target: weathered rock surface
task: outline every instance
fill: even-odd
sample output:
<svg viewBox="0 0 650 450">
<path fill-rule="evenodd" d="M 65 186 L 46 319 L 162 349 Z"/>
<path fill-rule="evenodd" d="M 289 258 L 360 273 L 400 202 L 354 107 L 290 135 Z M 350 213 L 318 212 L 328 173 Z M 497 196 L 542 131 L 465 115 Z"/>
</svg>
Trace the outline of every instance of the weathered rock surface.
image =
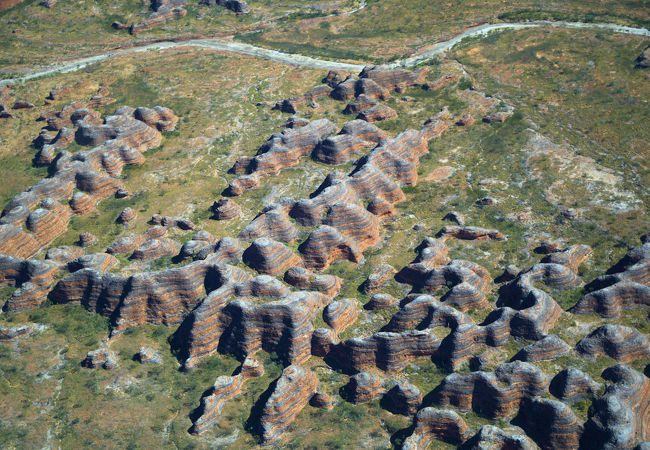
<svg viewBox="0 0 650 450">
<path fill-rule="evenodd" d="M 518 410 L 523 399 L 530 398 L 540 395 L 547 391 L 549 383 L 548 377 L 538 368 L 529 363 L 518 362 L 506 363 L 498 367 L 495 372 L 475 372 L 466 375 L 454 373 L 445 377 L 436 392 L 435 404 L 441 407 L 453 406 L 463 411 L 474 411 L 491 419 L 503 418 L 511 415 Z"/>
<path fill-rule="evenodd" d="M 618 448 L 631 448 L 637 442 L 650 441 L 650 380 L 644 375 L 625 365 L 618 364 L 607 369 L 601 374 L 604 379 L 610 382 L 603 396 L 592 403 L 588 420 L 585 424 L 581 445 L 585 448 L 603 449 Z"/>
<path fill-rule="evenodd" d="M 346 298 L 329 303 L 325 308 L 323 312 L 323 319 L 337 334 L 345 330 L 349 326 L 357 320 L 359 312 L 359 304 L 357 300 L 352 298 Z"/>
<path fill-rule="evenodd" d="M 243 254 L 243 260 L 245 264 L 261 273 L 278 276 L 284 273 L 288 268 L 303 264 L 300 256 L 294 254 L 292 250 L 283 244 L 268 238 L 259 238 L 254 240 L 250 247 L 245 250 Z"/>
<path fill-rule="evenodd" d="M 319 383 L 315 374 L 308 369 L 295 365 L 290 365 L 284 369 L 263 409 L 260 421 L 261 433 L 264 443 L 268 444 L 276 442 L 280 439 L 282 435 L 295 419 L 298 413 L 308 404 L 311 397 L 317 392 Z"/>
<path fill-rule="evenodd" d="M 214 218 L 218 220 L 229 220 L 238 217 L 241 213 L 241 209 L 238 204 L 231 199 L 227 198 L 222 198 L 212 204 L 212 210 L 214 214 Z"/>
<path fill-rule="evenodd" d="M 12 326 L 14 327 L 4 326 L 0 326 L 0 342 L 5 342 L 13 340 L 18 338 L 31 336 L 32 335 L 45 330 L 47 326 L 39 324 L 24 324 L 26 325 Z"/>
<path fill-rule="evenodd" d="M 501 241 L 506 239 L 504 235 L 497 230 L 491 230 L 467 226 L 444 226 L 438 233 L 438 237 L 452 237 L 465 240 L 483 240 L 487 239 Z"/>
<path fill-rule="evenodd" d="M 189 432 L 192 434 L 198 434 L 202 433 L 215 425 L 225 404 L 240 394 L 246 380 L 257 377 L 262 376 L 264 372 L 264 368 L 260 362 L 252 358 L 246 358 L 239 369 L 238 373 L 233 376 L 219 376 L 210 390 L 202 397 L 198 411 L 199 416 L 194 422 Z"/>
<path fill-rule="evenodd" d="M 584 314 L 595 312 L 606 318 L 614 318 L 619 316 L 622 310 L 642 308 L 650 308 L 650 241 L 632 250 L 615 265 L 609 269 L 607 274 L 598 278 L 585 287 L 589 291 L 570 311 L 575 314 Z"/>
<path fill-rule="evenodd" d="M 399 382 L 384 395 L 383 400 L 390 411 L 397 414 L 412 416 L 418 411 L 422 402 L 422 395 L 419 388 L 407 382 Z"/>
<path fill-rule="evenodd" d="M 377 397 L 382 395 L 387 391 L 383 386 L 383 381 L 379 378 L 372 374 L 367 372 L 360 372 L 350 378 L 349 383 L 344 387 L 349 401 L 356 405 L 370 402 Z"/>
<path fill-rule="evenodd" d="M 571 347 L 555 335 L 550 335 L 542 339 L 521 349 L 512 359 L 531 362 L 549 360 L 555 359 L 566 355 L 570 352 Z"/>
<path fill-rule="evenodd" d="M 363 289 L 364 293 L 369 294 L 376 292 L 380 290 L 385 287 L 389 280 L 397 271 L 391 266 L 387 264 L 383 264 L 385 265 L 380 266 L 377 270 L 372 272 L 366 280 L 363 285 Z"/>
<path fill-rule="evenodd" d="M 389 106 L 382 104 L 379 104 L 363 110 L 358 114 L 357 119 L 363 120 L 371 123 L 374 122 L 392 119 L 397 117 L 397 112 Z"/>
<path fill-rule="evenodd" d="M 143 364 L 162 364 L 162 358 L 160 354 L 154 349 L 150 347 L 141 347 L 136 355 L 136 359 Z"/>
<path fill-rule="evenodd" d="M 342 279 L 336 276 L 327 274 L 316 274 L 303 267 L 291 267 L 284 273 L 284 281 L 293 286 L 302 290 L 317 291 L 329 297 L 333 297 L 340 291 L 342 283 Z"/>
<path fill-rule="evenodd" d="M 467 441 L 460 447 L 464 450 L 481 450 L 485 449 L 514 450 L 534 450 L 538 448 L 536 444 L 527 437 L 519 432 L 508 432 L 496 426 L 490 425 L 483 425 L 478 433 Z"/>
<path fill-rule="evenodd" d="M 592 358 L 601 355 L 606 355 L 620 362 L 625 363 L 639 359 L 646 359 L 650 358 L 650 343 L 647 337 L 642 334 L 637 330 L 632 328 L 613 324 L 608 324 L 597 328 L 577 343 L 576 350 L 579 354 Z"/>
<path fill-rule="evenodd" d="M 585 397 L 595 396 L 600 387 L 589 375 L 575 368 L 565 368 L 556 375 L 551 381 L 549 389 L 552 394 L 559 399 L 566 402 L 572 402 Z"/>
<path fill-rule="evenodd" d="M 650 46 L 648 46 L 639 56 L 636 60 L 636 63 L 635 68 L 641 69 L 645 69 L 649 67 L 650 67 Z"/>
<path fill-rule="evenodd" d="M 415 417 L 413 433 L 405 441 L 402 447 L 403 450 L 426 450 L 434 440 L 439 440 L 453 444 L 459 444 L 465 441 L 469 433 L 465 421 L 456 412 L 449 410 L 441 410 L 431 407 L 427 407 L 420 410 Z"/>
<path fill-rule="evenodd" d="M 106 348 L 101 348 L 87 353 L 86 358 L 82 362 L 82 367 L 92 368 L 101 367 L 107 370 L 110 370 L 116 368 L 118 364 L 118 359 L 116 353 Z"/>
<path fill-rule="evenodd" d="M 528 435 L 542 448 L 553 448 L 562 449 L 579 447 L 579 441 L 583 431 L 582 425 L 572 411 L 569 406 L 559 401 L 545 398 L 526 398 L 522 403 L 516 420 Z"/>
</svg>

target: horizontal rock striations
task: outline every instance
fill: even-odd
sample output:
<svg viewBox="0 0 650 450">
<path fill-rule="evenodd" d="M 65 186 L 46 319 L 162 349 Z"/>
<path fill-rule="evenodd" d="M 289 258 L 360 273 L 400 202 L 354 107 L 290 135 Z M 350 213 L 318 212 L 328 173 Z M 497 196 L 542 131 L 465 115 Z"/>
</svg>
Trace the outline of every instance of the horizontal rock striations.
<svg viewBox="0 0 650 450">
<path fill-rule="evenodd" d="M 591 291 L 582 298 L 570 311 L 576 314 L 585 314 L 595 312 L 606 318 L 614 318 L 619 316 L 622 310 L 650 307 L 650 242 L 646 242 L 641 246 L 632 250 L 605 274 L 592 282 L 585 288 Z"/>
<path fill-rule="evenodd" d="M 212 207 L 212 210 L 214 214 L 214 218 L 218 220 L 228 220 L 236 218 L 241 214 L 241 209 L 237 203 L 232 200 L 228 198 L 222 198 L 215 202 Z"/>
<path fill-rule="evenodd" d="M 383 397 L 383 401 L 389 410 L 396 414 L 400 414 L 409 416 L 413 416 L 418 410 L 422 402 L 422 395 L 419 388 L 403 380 L 391 388 Z"/>
<path fill-rule="evenodd" d="M 570 352 L 571 347 L 555 335 L 549 335 L 542 339 L 521 349 L 512 359 L 531 362 L 549 360 L 555 359 L 566 355 Z"/>
<path fill-rule="evenodd" d="M 238 373 L 233 376 L 219 376 L 216 380 L 214 384 L 202 398 L 198 410 L 199 417 L 194 421 L 189 433 L 193 434 L 200 434 L 204 432 L 215 425 L 225 404 L 241 393 L 245 381 L 251 378 L 262 376 L 264 372 L 264 368 L 260 362 L 252 358 L 246 358 L 239 369 Z"/>
<path fill-rule="evenodd" d="M 300 256 L 294 254 L 292 250 L 283 244 L 268 238 L 259 238 L 254 240 L 252 244 L 243 252 L 243 262 L 260 273 L 276 276 L 283 274 L 288 268 L 303 264 Z"/>
<path fill-rule="evenodd" d="M 356 405 L 360 404 L 367 403 L 384 394 L 386 390 L 383 386 L 383 381 L 373 374 L 366 372 L 360 372 L 351 377 L 349 382 L 345 387 L 346 396 L 349 401 Z"/>
<path fill-rule="evenodd" d="M 359 302 L 355 299 L 349 298 L 346 298 L 328 303 L 323 312 L 323 319 L 338 335 L 357 320 L 359 313 Z"/>
<path fill-rule="evenodd" d="M 405 441 L 402 447 L 403 450 L 426 450 L 434 440 L 439 440 L 453 444 L 459 444 L 465 441 L 469 434 L 466 423 L 456 412 L 449 410 L 441 410 L 431 407 L 427 407 L 420 410 L 415 417 L 413 433 Z"/>
<path fill-rule="evenodd" d="M 608 324 L 597 328 L 577 343 L 576 350 L 579 354 L 592 358 L 602 355 L 606 355 L 620 362 L 625 363 L 639 359 L 646 359 L 650 358 L 650 343 L 648 338 L 635 329 L 619 325 L 612 324 Z"/>
<path fill-rule="evenodd" d="M 319 381 L 315 374 L 310 370 L 297 365 L 290 365 L 284 369 L 281 376 L 277 381 L 271 395 L 264 406 L 260 419 L 261 436 L 264 444 L 270 444 L 278 441 L 282 435 L 295 419 L 298 413 L 308 404 L 310 399 L 318 391 Z"/>
<path fill-rule="evenodd" d="M 562 401 L 570 403 L 585 397 L 590 397 L 596 395 L 600 387 L 589 375 L 575 368 L 565 368 L 556 375 L 551 381 L 549 388 L 550 392 L 556 397 Z"/>
<path fill-rule="evenodd" d="M 517 432 L 507 431 L 492 425 L 485 425 L 480 428 L 478 433 L 464 443 L 461 448 L 465 450 L 493 449 L 508 450 L 534 450 L 538 448 L 536 444 L 526 436 Z"/>
<path fill-rule="evenodd" d="M 559 401 L 545 398 L 525 398 L 522 403 L 516 421 L 533 440 L 542 448 L 578 448 L 583 429 L 582 425 L 572 411 L 569 406 Z"/>
<path fill-rule="evenodd" d="M 464 226 L 444 226 L 438 233 L 438 237 L 452 237 L 464 240 L 492 240 L 501 241 L 506 239 L 504 235 L 497 230 L 490 230 L 476 227 Z"/>
<path fill-rule="evenodd" d="M 589 414 L 589 418 L 585 425 L 581 445 L 585 448 L 603 449 L 610 448 L 632 448 L 636 442 L 650 441 L 650 379 L 644 375 L 625 365 L 618 364 L 607 369 L 602 374 L 602 378 L 610 382 L 603 396 L 593 401 Z"/>
<path fill-rule="evenodd" d="M 434 403 L 441 407 L 453 406 L 463 411 L 473 411 L 491 419 L 497 419 L 509 416 L 518 410 L 523 399 L 538 396 L 547 392 L 549 382 L 548 378 L 541 370 L 529 363 L 517 361 L 510 363 L 506 363 L 498 367 L 495 372 L 475 372 L 466 375 L 455 373 L 447 376 L 436 390 Z"/>
<path fill-rule="evenodd" d="M 315 274 L 309 270 L 303 267 L 291 267 L 284 273 L 284 281 L 289 284 L 301 290 L 314 291 L 320 292 L 328 297 L 334 297 L 340 291 L 342 284 L 342 279 L 336 276 L 327 274 Z"/>
</svg>

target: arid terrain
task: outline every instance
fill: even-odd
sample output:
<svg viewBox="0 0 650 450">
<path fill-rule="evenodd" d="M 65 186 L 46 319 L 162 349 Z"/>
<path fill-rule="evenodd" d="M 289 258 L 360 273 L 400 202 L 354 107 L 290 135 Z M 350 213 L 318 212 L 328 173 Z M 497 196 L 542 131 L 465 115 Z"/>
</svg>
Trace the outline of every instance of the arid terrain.
<svg viewBox="0 0 650 450">
<path fill-rule="evenodd" d="M 647 1 L 481 2 L 363 1 L 154 0 L 150 1 L 27 0 L 0 2 L 0 328 L 0 448 L 461 448 L 465 449 L 648 448 L 650 436 L 650 6 Z"/>
</svg>

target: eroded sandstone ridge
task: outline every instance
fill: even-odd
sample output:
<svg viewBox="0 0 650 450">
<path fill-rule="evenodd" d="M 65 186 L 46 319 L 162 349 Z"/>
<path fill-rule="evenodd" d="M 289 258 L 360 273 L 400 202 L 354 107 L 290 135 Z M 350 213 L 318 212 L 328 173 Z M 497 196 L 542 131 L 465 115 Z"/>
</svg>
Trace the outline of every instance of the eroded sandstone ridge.
<svg viewBox="0 0 650 450">
<path fill-rule="evenodd" d="M 105 236 L 81 232 L 78 243 L 47 248 L 65 230 L 72 215 L 94 214 L 100 201 L 114 195 L 117 203 L 131 195 L 120 178 L 123 166 L 145 164 L 145 151 L 161 144 L 165 132 L 175 129 L 179 119 L 167 107 L 121 107 L 103 120 L 98 110 L 112 101 L 102 89 L 87 102 L 75 102 L 40 115 L 46 125 L 33 143 L 40 149 L 33 162 L 48 167 L 50 176 L 14 198 L 3 211 L 0 226 L 0 285 L 14 288 L 3 309 L 13 312 L 29 311 L 46 303 L 77 303 L 109 319 L 110 337 L 82 361 L 83 367 L 115 369 L 119 360 L 112 344 L 127 329 L 146 323 L 178 327 L 169 341 L 183 371 L 200 370 L 207 357 L 232 354 L 242 364 L 232 375 L 222 374 L 197 402 L 190 433 L 198 435 L 219 426 L 223 414 L 247 388 L 267 386 L 251 412 L 249 423 L 264 444 L 278 444 L 304 408 L 334 408 L 341 402 L 376 405 L 414 424 L 403 432 L 403 448 L 426 449 L 438 440 L 465 448 L 628 448 L 648 439 L 648 377 L 626 365 L 613 365 L 598 377 L 589 366 L 595 361 L 613 359 L 638 369 L 650 356 L 650 344 L 642 326 L 604 323 L 649 306 L 649 243 L 633 249 L 603 276 L 588 279 L 582 266 L 593 250 L 588 246 L 551 240 L 540 245 L 524 267 L 499 267 L 495 280 L 492 266 L 473 258 L 474 252 L 515 243 L 510 231 L 475 226 L 451 210 L 442 220 L 452 221 L 427 238 L 422 225 L 413 225 L 419 243 L 412 256 L 401 259 L 368 258 L 390 240 L 394 224 L 402 218 L 399 205 L 423 176 L 419 160 L 429 153 L 429 144 L 454 124 L 469 127 L 505 120 L 512 111 L 464 111 L 452 118 L 447 107 L 415 128 L 389 134 L 373 123 L 394 116 L 383 102 L 408 88 L 437 89 L 459 78 L 449 75 L 427 84 L 425 68 L 415 71 L 370 66 L 357 75 L 328 74 L 323 83 L 302 95 L 278 102 L 276 109 L 292 114 L 326 96 L 346 103 L 344 112 L 360 117 L 337 125 L 329 119 L 290 117 L 284 130 L 271 136 L 252 156 L 240 156 L 231 167 L 228 187 L 212 206 L 211 228 L 199 217 L 153 215 L 147 229 L 134 204 L 126 202 L 110 213 L 121 234 L 104 243 Z M 274 175 L 309 158 L 318 169 L 320 185 L 300 199 L 270 196 L 259 211 L 251 213 L 246 192 L 271 182 Z M 0 328 L 0 340 L 12 340 L 42 330 L 32 325 Z M 168 357 L 145 346 L 134 357 L 143 364 L 163 364 Z M 264 351 L 284 369 L 276 381 L 263 372 Z M 162 15 L 179 7 L 185 1 L 155 1 L 151 6 Z M 470 202 L 478 209 L 499 206 L 493 197 Z M 339 271 L 342 265 L 363 270 L 354 281 Z M 339 396 L 323 386 L 327 376 L 338 379 Z M 240 225 L 240 215 L 248 221 L 233 238 L 219 234 Z M 74 142 L 93 147 L 72 154 L 65 149 Z M 53 99 L 66 95 L 74 86 L 65 86 L 50 93 Z M 505 427 L 477 426 L 473 415 Z M 589 325 L 573 323 L 578 314 L 591 314 Z M 438 378 L 417 377 L 419 370 L 433 370 Z M 585 370 L 563 367 L 582 360 Z M 243 12 L 245 7 L 218 2 Z"/>
</svg>

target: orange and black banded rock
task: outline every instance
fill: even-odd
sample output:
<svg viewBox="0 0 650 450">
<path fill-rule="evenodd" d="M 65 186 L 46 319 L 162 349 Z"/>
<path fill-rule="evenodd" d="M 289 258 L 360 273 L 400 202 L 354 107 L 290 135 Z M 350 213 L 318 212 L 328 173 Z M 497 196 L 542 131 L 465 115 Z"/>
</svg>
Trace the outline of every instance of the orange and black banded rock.
<svg viewBox="0 0 650 450">
<path fill-rule="evenodd" d="M 82 248 L 85 248 L 90 246 L 97 242 L 97 237 L 90 233 L 86 232 L 82 232 L 79 236 L 79 243 Z"/>
<path fill-rule="evenodd" d="M 480 428 L 478 433 L 464 443 L 462 448 L 469 450 L 483 450 L 487 449 L 494 450 L 537 450 L 539 447 L 529 438 L 523 434 L 521 428 L 516 431 L 507 431 L 492 425 L 485 425 Z"/>
<path fill-rule="evenodd" d="M 379 239 L 379 222 L 377 218 L 360 205 L 355 204 L 336 202 L 329 209 L 323 223 L 337 229 L 346 239 L 352 242 L 361 251 L 378 243 Z"/>
<path fill-rule="evenodd" d="M 290 220 L 288 211 L 292 208 L 293 201 L 287 203 L 282 202 L 265 207 L 238 235 L 239 239 L 252 240 L 259 238 L 266 238 L 285 243 L 293 243 L 298 237 L 298 231 L 292 221 Z"/>
<path fill-rule="evenodd" d="M 239 240 L 234 238 L 224 237 L 217 242 L 216 244 L 208 246 L 200 251 L 195 258 L 197 260 L 210 260 L 212 264 L 227 263 L 235 264 L 242 261 L 243 249 Z"/>
<path fill-rule="evenodd" d="M 44 259 L 49 260 L 59 264 L 66 264 L 71 261 L 83 255 L 83 248 L 76 246 L 60 246 L 62 247 L 49 248 Z"/>
<path fill-rule="evenodd" d="M 359 76 L 361 79 L 366 78 L 372 80 L 380 86 L 386 89 L 401 92 L 407 87 L 423 83 L 428 71 L 426 67 L 417 69 L 412 71 L 398 68 L 391 69 L 380 66 L 368 66 L 363 69 Z"/>
<path fill-rule="evenodd" d="M 60 88 L 51 90 L 47 98 L 51 100 L 56 100 L 60 98 L 73 90 L 73 86 L 71 85 L 66 85 Z"/>
<path fill-rule="evenodd" d="M 585 425 L 581 446 L 585 448 L 603 449 L 618 448 L 632 448 L 636 442 L 650 441 L 650 379 L 641 373 L 636 371 L 625 365 L 618 364 L 607 369 L 602 373 L 602 378 L 610 382 L 603 396 L 593 401 L 589 411 L 589 418 Z"/>
<path fill-rule="evenodd" d="M 333 329 L 335 333 L 339 334 L 356 321 L 359 314 L 359 304 L 357 300 L 352 298 L 346 298 L 328 303 L 323 312 L 323 320 Z"/>
<path fill-rule="evenodd" d="M 419 388 L 407 382 L 402 381 L 389 390 L 383 397 L 383 400 L 390 411 L 396 414 L 411 416 L 415 415 L 419 408 L 422 402 L 422 395 Z"/>
<path fill-rule="evenodd" d="M 3 307 L 7 310 L 16 312 L 31 310 L 41 305 L 46 301 L 50 288 L 54 282 L 54 278 L 60 271 L 60 264 L 52 261 L 25 260 L 6 255 L 0 255 L 0 286 L 13 286 L 17 287 Z"/>
<path fill-rule="evenodd" d="M 75 138 L 78 143 L 82 145 L 92 145 L 96 146 L 104 143 L 110 140 L 114 140 L 117 145 L 125 145 L 139 151 L 144 151 L 150 148 L 158 146 L 162 140 L 162 135 L 158 130 L 149 126 L 143 122 L 125 114 L 115 114 L 104 118 L 104 124 L 98 125 L 85 121 L 79 121 Z"/>
<path fill-rule="evenodd" d="M 132 235 L 128 236 L 124 236 L 119 238 L 109 245 L 106 250 L 106 253 L 112 254 L 131 253 L 142 245 L 146 240 L 145 236 L 141 235 Z"/>
<path fill-rule="evenodd" d="M 319 328 L 313 331 L 311 339 L 311 355 L 325 357 L 329 353 L 333 346 L 337 345 L 340 341 L 332 329 L 326 328 Z"/>
<path fill-rule="evenodd" d="M 555 335 L 549 335 L 540 340 L 521 349 L 512 359 L 532 362 L 550 360 L 558 358 L 566 355 L 570 352 L 571 347 Z"/>
<path fill-rule="evenodd" d="M 265 404 L 260 417 L 261 436 L 264 443 L 269 444 L 277 442 L 285 431 L 293 422 L 300 411 L 306 406 L 313 395 L 318 391 L 319 381 L 315 374 L 310 370 L 297 365 L 290 365 L 284 369 L 281 376 L 277 381 L 273 392 Z"/>
<path fill-rule="evenodd" d="M 296 129 L 288 128 L 277 134 L 272 135 L 270 139 L 259 148 L 255 157 L 248 160 L 244 170 L 248 173 L 253 173 L 260 177 L 276 174 L 282 169 L 297 164 L 300 158 L 307 156 L 312 152 L 323 138 L 336 132 L 337 128 L 333 123 L 326 119 L 317 119 L 302 127 Z"/>
<path fill-rule="evenodd" d="M 266 238 L 259 238 L 254 240 L 250 247 L 245 250 L 242 257 L 245 264 L 261 273 L 277 276 L 282 274 L 290 267 L 300 265 L 302 262 L 300 256 L 296 255 L 292 250 L 282 243 Z"/>
<path fill-rule="evenodd" d="M 419 331 L 412 330 L 401 333 L 385 332 L 379 332 L 365 338 L 353 338 L 342 342 L 332 348 L 328 357 L 336 366 L 350 370 L 361 370 L 371 367 L 376 367 L 387 372 L 397 372 L 402 370 L 415 359 L 420 357 L 431 356 L 436 352 L 439 343 L 433 335 L 426 331 Z"/>
<path fill-rule="evenodd" d="M 562 402 L 556 400 L 544 398 L 525 398 L 520 407 L 517 422 L 524 430 L 528 436 L 534 440 L 541 448 L 555 448 L 559 449 L 578 448 L 581 435 L 583 431 L 583 427 L 569 406 Z"/>
<path fill-rule="evenodd" d="M 238 217 L 241 213 L 241 209 L 238 204 L 231 199 L 227 198 L 222 198 L 219 200 L 214 202 L 212 206 L 212 210 L 214 214 L 214 218 L 217 220 L 229 220 Z"/>
<path fill-rule="evenodd" d="M 228 186 L 227 190 L 227 194 L 233 196 L 237 196 L 241 195 L 244 191 L 252 189 L 258 187 L 260 184 L 260 179 L 257 173 L 252 173 L 254 174 L 244 175 L 239 177 L 231 181 Z"/>
<path fill-rule="evenodd" d="M 368 211 L 375 215 L 380 219 L 385 219 L 383 218 L 389 217 L 395 214 L 396 210 L 394 206 L 388 201 L 379 197 L 376 197 L 369 202 L 367 207 Z"/>
<path fill-rule="evenodd" d="M 133 114 L 134 118 L 143 122 L 153 128 L 155 128 L 162 132 L 174 130 L 179 119 L 173 112 L 171 109 L 160 106 L 156 106 L 153 108 L 142 107 L 136 108 Z"/>
<path fill-rule="evenodd" d="M 415 417 L 413 433 L 405 440 L 401 450 L 426 450 L 434 440 L 438 440 L 453 444 L 459 444 L 463 442 L 467 439 L 469 433 L 466 423 L 456 412 L 449 410 L 441 410 L 431 407 L 427 407 L 420 410 Z"/>
<path fill-rule="evenodd" d="M 370 98 L 382 100 L 386 100 L 391 97 L 389 91 L 385 88 L 376 83 L 373 79 L 369 78 L 361 78 L 355 82 L 355 96 L 358 97 L 364 95 Z"/>
<path fill-rule="evenodd" d="M 242 364 L 237 375 L 231 376 L 219 376 L 212 387 L 201 399 L 199 410 L 199 416 L 194 422 L 189 432 L 192 434 L 200 434 L 212 427 L 216 425 L 225 404 L 241 393 L 245 381 L 251 378 L 262 376 L 264 373 L 263 365 L 258 361 L 252 358 L 246 358 Z"/>
<path fill-rule="evenodd" d="M 310 405 L 314 407 L 326 409 L 330 410 L 335 406 L 335 401 L 330 395 L 326 393 L 321 391 L 317 391 L 310 399 Z"/>
<path fill-rule="evenodd" d="M 162 364 L 162 358 L 160 354 L 154 349 L 150 347 L 141 347 L 136 355 L 136 359 L 143 364 Z"/>
<path fill-rule="evenodd" d="M 293 286 L 302 290 L 315 291 L 320 292 L 329 297 L 333 297 L 337 295 L 341 288 L 343 280 L 335 275 L 323 274 L 315 274 L 304 267 L 296 266 L 288 269 L 284 275 L 284 281 Z"/>
<path fill-rule="evenodd" d="M 595 396 L 600 388 L 600 385 L 593 380 L 589 375 L 575 368 L 566 368 L 561 371 L 552 379 L 548 390 L 557 398 L 565 402 L 573 402 L 582 398 Z"/>
<path fill-rule="evenodd" d="M 354 76 L 350 75 L 342 81 L 335 86 L 330 94 L 331 97 L 337 100 L 346 101 L 351 99 L 355 97 L 356 91 L 356 86 L 357 80 Z"/>
<path fill-rule="evenodd" d="M 194 235 L 191 240 L 183 244 L 180 251 L 180 256 L 184 258 L 197 256 L 200 252 L 207 248 L 216 244 L 216 239 L 213 235 L 206 231 L 202 230 Z"/>
<path fill-rule="evenodd" d="M 31 109 L 35 107 L 35 105 L 29 102 L 20 100 L 17 100 L 12 107 L 12 109 L 18 110 L 19 109 Z"/>
<path fill-rule="evenodd" d="M 372 142 L 378 145 L 382 139 L 388 138 L 387 133 L 375 125 L 362 120 L 353 120 L 345 124 L 339 133 L 339 135 L 347 135 L 355 137 L 360 140 L 366 142 Z"/>
<path fill-rule="evenodd" d="M 122 211 L 117 219 L 118 223 L 125 224 L 125 225 L 131 222 L 136 218 L 136 214 L 134 210 L 132 208 L 128 207 Z"/>
<path fill-rule="evenodd" d="M 262 275 L 246 281 L 232 283 L 232 274 L 221 283 L 187 318 L 188 337 L 185 344 L 187 349 L 186 368 L 194 367 L 199 360 L 214 353 L 219 347 L 238 355 L 250 355 L 261 349 L 276 352 L 290 362 L 299 363 L 309 358 L 311 351 L 312 322 L 317 310 L 326 304 L 327 297 L 319 293 L 301 291 L 292 293 L 276 279 Z M 279 298 L 280 300 L 259 304 L 247 298 L 238 298 L 227 303 L 233 297 Z"/>
<path fill-rule="evenodd" d="M 391 266 L 387 264 L 384 264 L 375 271 L 369 275 L 369 276 L 365 281 L 362 287 L 363 291 L 367 294 L 371 294 L 376 292 L 384 288 L 390 279 L 397 271 Z"/>
<path fill-rule="evenodd" d="M 350 378 L 349 382 L 344 389 L 349 401 L 356 405 L 367 403 L 384 394 L 386 390 L 383 386 L 383 381 L 373 374 L 366 372 L 360 372 Z"/>
<path fill-rule="evenodd" d="M 574 245 L 560 251 L 553 252 L 544 257 L 541 262 L 546 263 L 561 264 L 568 267 L 576 273 L 580 264 L 582 264 L 592 252 L 591 246 L 583 245 Z"/>
<path fill-rule="evenodd" d="M 451 237 L 466 240 L 491 240 L 502 241 L 507 238 L 502 233 L 497 230 L 492 230 L 475 227 L 465 226 L 444 226 L 438 233 L 438 237 Z"/>
<path fill-rule="evenodd" d="M 153 239 L 145 241 L 141 246 L 134 250 L 129 259 L 146 262 L 165 257 L 176 256 L 179 252 L 180 248 L 180 244 L 174 240 L 166 238 L 162 238 L 158 239 Z"/>
<path fill-rule="evenodd" d="M 95 253 L 93 254 L 83 255 L 68 263 L 67 266 L 68 270 L 72 272 L 84 269 L 91 269 L 100 272 L 105 272 L 120 265 L 119 261 L 114 256 L 107 253 Z"/>
<path fill-rule="evenodd" d="M 475 411 L 490 419 L 497 419 L 509 416 L 519 409 L 522 399 L 535 397 L 547 392 L 549 382 L 548 378 L 540 369 L 529 363 L 516 361 L 503 364 L 493 372 L 474 372 L 470 374 L 453 373 L 444 378 L 435 395 L 434 403 L 441 407 L 454 406 L 463 411 Z"/>
<path fill-rule="evenodd" d="M 386 326 L 386 330 L 399 332 L 415 328 L 420 329 L 433 328 L 439 326 L 450 327 L 453 331 L 462 325 L 473 325 L 473 321 L 468 316 L 454 308 L 439 302 L 430 295 L 415 294 L 407 297 L 403 301 L 400 310 L 394 315 Z"/>
<path fill-rule="evenodd" d="M 316 160 L 324 163 L 334 165 L 343 164 L 351 160 L 353 155 L 359 153 L 362 149 L 374 146 L 374 144 L 369 142 L 363 141 L 350 134 L 339 134 L 339 135 L 327 137 L 318 145 L 312 153 L 312 157 Z"/>
<path fill-rule="evenodd" d="M 398 300 L 389 294 L 379 293 L 373 295 L 368 302 L 364 306 L 365 309 L 371 310 L 375 310 L 387 308 L 394 306 Z"/>
<path fill-rule="evenodd" d="M 363 110 L 358 114 L 357 119 L 363 120 L 371 123 L 374 122 L 396 118 L 397 116 L 397 112 L 389 106 L 382 104 L 379 104 Z"/>
<path fill-rule="evenodd" d="M 76 215 L 83 215 L 95 210 L 100 199 L 94 196 L 81 192 L 75 192 L 75 193 L 69 203 L 71 208 Z"/>
<path fill-rule="evenodd" d="M 621 310 L 646 308 L 650 308 L 650 242 L 646 242 L 641 246 L 633 249 L 614 266 L 608 270 L 607 274 L 599 277 L 584 288 L 591 290 L 569 311 L 576 314 L 585 314 L 593 312 L 607 318 L 619 317 Z"/>
<path fill-rule="evenodd" d="M 579 341 L 576 345 L 576 351 L 580 354 L 587 357 L 594 358 L 600 355 L 606 355 L 622 363 L 627 363 L 639 359 L 646 359 L 650 358 L 650 343 L 647 337 L 642 334 L 636 329 L 620 325 L 608 324 L 597 328 L 588 335 Z"/>
<path fill-rule="evenodd" d="M 378 101 L 371 97 L 364 94 L 361 94 L 347 105 L 343 111 L 344 114 L 358 114 L 365 110 L 366 110 L 378 105 Z"/>
<path fill-rule="evenodd" d="M 94 368 L 101 367 L 107 370 L 115 369 L 118 365 L 118 358 L 116 353 L 106 348 L 100 348 L 93 351 L 88 352 L 85 359 L 82 361 L 81 366 L 89 368 Z"/>
<path fill-rule="evenodd" d="M 306 241 L 302 244 L 300 248 L 305 266 L 314 269 L 321 270 L 327 267 L 333 262 L 342 259 L 355 263 L 359 263 L 363 259 L 363 255 L 355 243 L 345 238 L 341 232 L 332 226 L 322 225 L 315 230 L 312 231 Z"/>
</svg>

